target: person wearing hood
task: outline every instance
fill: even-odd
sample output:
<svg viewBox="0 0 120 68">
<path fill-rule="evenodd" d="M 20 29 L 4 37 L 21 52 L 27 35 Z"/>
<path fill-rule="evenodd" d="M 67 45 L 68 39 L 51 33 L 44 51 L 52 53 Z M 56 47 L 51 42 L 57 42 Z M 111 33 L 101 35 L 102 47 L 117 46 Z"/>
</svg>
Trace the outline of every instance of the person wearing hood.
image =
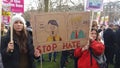
<svg viewBox="0 0 120 68">
<path fill-rule="evenodd" d="M 33 41 L 31 36 L 29 34 L 26 29 L 25 23 L 26 23 L 24 19 L 21 15 L 17 15 L 13 16 L 11 20 L 12 22 L 11 21 L 12 26 L 10 27 L 13 27 L 13 41 L 10 40 L 10 29 L 8 32 L 6 36 L 5 35 L 1 41 L 1 51 L 3 64 L 4 68 L 36 68 L 34 62 L 34 58 L 39 58 L 40 54 L 39 50 L 35 49 L 33 45 Z"/>
<path fill-rule="evenodd" d="M 32 29 L 31 25 L 29 21 L 26 21 L 26 28 L 27 30 L 30 34 L 32 37 Z"/>
</svg>

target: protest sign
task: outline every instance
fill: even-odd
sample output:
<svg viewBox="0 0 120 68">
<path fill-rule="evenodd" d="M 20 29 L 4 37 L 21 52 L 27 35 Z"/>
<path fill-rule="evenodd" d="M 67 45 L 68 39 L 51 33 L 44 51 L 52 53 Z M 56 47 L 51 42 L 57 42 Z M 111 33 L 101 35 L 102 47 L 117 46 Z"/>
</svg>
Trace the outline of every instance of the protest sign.
<svg viewBox="0 0 120 68">
<path fill-rule="evenodd" d="M 87 0 L 86 3 L 86 10 L 98 11 L 101 10 L 99 11 L 103 10 L 103 0 Z"/>
<path fill-rule="evenodd" d="M 16 13 L 23 13 L 24 11 L 24 0 L 3 0 L 2 4 L 5 5 L 9 5 L 11 8 L 11 12 Z"/>
<path fill-rule="evenodd" d="M 80 46 L 85 46 L 87 44 L 89 37 L 90 18 L 90 14 L 89 12 L 85 12 L 79 13 L 81 12 L 78 12 L 74 13 L 42 13 L 40 14 L 36 13 L 32 13 L 31 17 L 32 17 L 31 19 L 33 31 L 33 36 L 34 46 L 36 46 L 39 50 L 39 51 L 43 53 L 47 53 L 61 51 L 74 49 Z"/>
</svg>

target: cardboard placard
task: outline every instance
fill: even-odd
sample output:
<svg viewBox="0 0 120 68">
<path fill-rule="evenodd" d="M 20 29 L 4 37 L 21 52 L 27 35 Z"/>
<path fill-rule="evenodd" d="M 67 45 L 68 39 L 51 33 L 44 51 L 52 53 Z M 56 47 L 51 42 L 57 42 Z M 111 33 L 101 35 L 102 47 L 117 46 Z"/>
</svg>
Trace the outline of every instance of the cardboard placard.
<svg viewBox="0 0 120 68">
<path fill-rule="evenodd" d="M 42 13 L 40 14 L 36 13 L 32 13 L 31 17 L 31 21 L 33 30 L 33 38 L 34 46 L 36 46 L 43 54 L 46 53 L 54 52 L 59 51 L 74 49 L 80 46 L 82 46 L 86 45 L 89 38 L 89 34 L 90 20 L 90 12 L 81 12 L 83 13 L 77 12 L 71 13 L 67 13 L 63 12 L 65 13 Z"/>
</svg>

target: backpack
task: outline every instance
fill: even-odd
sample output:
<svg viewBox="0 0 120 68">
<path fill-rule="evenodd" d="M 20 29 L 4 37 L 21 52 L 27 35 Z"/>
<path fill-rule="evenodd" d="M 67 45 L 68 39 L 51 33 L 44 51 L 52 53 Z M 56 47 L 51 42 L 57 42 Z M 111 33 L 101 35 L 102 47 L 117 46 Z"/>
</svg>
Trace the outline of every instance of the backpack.
<svg viewBox="0 0 120 68">
<path fill-rule="evenodd" d="M 90 61 L 92 66 L 92 58 L 93 56 L 96 60 L 99 66 L 99 68 L 107 68 L 106 57 L 104 53 L 99 56 L 97 56 L 93 53 L 92 48 L 88 49 L 90 50 Z"/>
</svg>

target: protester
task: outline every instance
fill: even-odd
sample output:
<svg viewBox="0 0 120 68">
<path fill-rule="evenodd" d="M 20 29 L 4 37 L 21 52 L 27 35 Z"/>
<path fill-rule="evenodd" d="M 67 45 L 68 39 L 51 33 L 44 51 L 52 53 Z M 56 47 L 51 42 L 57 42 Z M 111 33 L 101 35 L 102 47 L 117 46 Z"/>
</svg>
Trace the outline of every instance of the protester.
<svg viewBox="0 0 120 68">
<path fill-rule="evenodd" d="M 1 44 L 1 49 L 2 57 L 4 68 L 36 68 L 34 62 L 34 58 L 39 58 L 40 54 L 38 50 L 36 49 L 34 49 L 33 42 L 31 37 L 27 31 L 26 32 L 25 23 L 26 23 L 23 17 L 19 15 L 14 15 L 16 16 L 13 16 L 11 20 L 13 22 L 11 22 L 13 29 L 13 40 L 10 40 L 10 29 L 8 32 L 6 36 L 2 39 Z"/>
<path fill-rule="evenodd" d="M 91 48 L 94 54 L 94 55 L 99 56 L 102 54 L 103 54 L 105 48 L 103 44 L 102 43 L 97 41 L 98 35 L 98 33 L 96 29 L 92 29 L 91 31 L 90 44 L 83 47 L 78 47 L 80 48 L 75 49 L 74 54 L 74 56 L 78 58 L 78 68 L 99 68 L 99 66 L 97 62 L 93 56 L 91 58 L 90 53 L 90 48 Z"/>
<path fill-rule="evenodd" d="M 61 52 L 60 64 L 60 68 L 65 68 L 66 63 L 68 63 L 69 50 L 66 50 Z"/>
<path fill-rule="evenodd" d="M 104 34 L 105 29 L 105 25 L 101 25 L 100 28 L 99 30 L 98 28 L 98 32 L 100 36 L 102 44 L 103 42 L 104 44 L 103 32 Z"/>
<path fill-rule="evenodd" d="M 5 24 L 3 23 L 1 23 L 1 35 L 0 44 L 1 42 L 2 37 L 6 35 L 7 31 L 6 27 L 5 29 Z M 0 68 L 3 68 L 2 58 L 1 53 L 1 44 L 0 46 Z"/>
<path fill-rule="evenodd" d="M 26 28 L 27 30 L 30 34 L 32 37 L 32 29 L 31 25 L 29 21 L 26 21 Z"/>
<path fill-rule="evenodd" d="M 0 44 L 0 68 L 4 68 L 3 65 L 1 53 L 1 44 Z M 1 36 L 0 42 L 1 43 L 2 37 Z"/>
<path fill-rule="evenodd" d="M 114 55 L 115 47 L 114 43 L 115 45 L 115 33 L 113 31 L 113 24 L 110 24 L 108 28 L 104 31 L 103 35 L 105 47 L 106 49 L 105 48 L 105 53 L 107 60 L 107 65 L 115 63 L 113 61 Z"/>
<path fill-rule="evenodd" d="M 98 29 L 98 25 L 97 21 L 93 21 L 92 24 L 92 28 L 97 29 Z"/>
<path fill-rule="evenodd" d="M 1 36 L 2 36 L 6 35 L 7 31 L 6 27 L 5 29 L 5 24 L 3 23 L 1 23 Z"/>
<path fill-rule="evenodd" d="M 120 26 L 119 28 L 116 32 L 116 47 L 115 52 L 116 50 L 115 55 L 116 55 L 115 58 L 115 64 L 114 68 L 120 68 Z"/>
</svg>

